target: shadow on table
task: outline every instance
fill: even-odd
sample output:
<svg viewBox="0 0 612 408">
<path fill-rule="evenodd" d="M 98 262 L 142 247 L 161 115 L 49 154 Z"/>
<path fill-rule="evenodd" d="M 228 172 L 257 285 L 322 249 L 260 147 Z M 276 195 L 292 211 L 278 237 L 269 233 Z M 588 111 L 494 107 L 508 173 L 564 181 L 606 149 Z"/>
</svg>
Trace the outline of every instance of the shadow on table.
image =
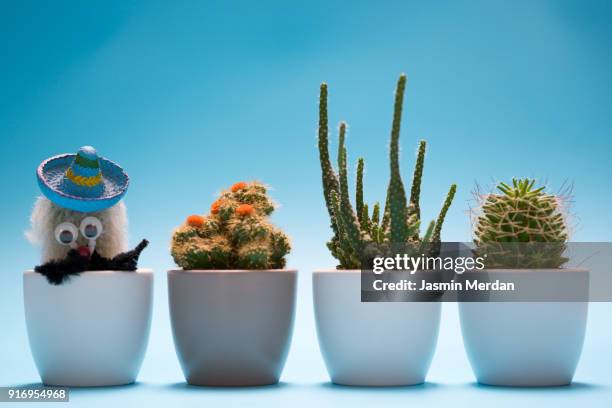
<svg viewBox="0 0 612 408">
<path fill-rule="evenodd" d="M 291 384 L 283 382 L 280 382 L 276 384 L 253 386 L 207 386 L 191 385 L 185 382 L 180 382 L 166 385 L 165 384 L 164 388 L 175 391 L 186 392 L 207 392 L 226 393 L 233 392 L 231 393 L 239 392 L 250 393 L 267 392 L 272 390 L 276 390 L 290 388 Z"/>
<path fill-rule="evenodd" d="M 612 387 L 605 385 L 592 383 L 574 382 L 568 385 L 564 386 L 538 387 L 514 387 L 490 385 L 474 382 L 466 385 L 471 388 L 481 390 L 485 392 L 489 391 L 497 393 L 529 393 L 536 394 L 553 393 L 557 394 L 564 393 L 581 393 L 611 390 Z"/>
<path fill-rule="evenodd" d="M 360 392 L 364 391 L 369 393 L 376 392 L 384 393 L 387 392 L 401 392 L 410 393 L 430 391 L 440 388 L 440 384 L 432 382 L 426 382 L 422 384 L 402 386 L 357 386 L 337 384 L 330 382 L 318 383 L 318 386 L 325 389 L 342 392 Z"/>
</svg>

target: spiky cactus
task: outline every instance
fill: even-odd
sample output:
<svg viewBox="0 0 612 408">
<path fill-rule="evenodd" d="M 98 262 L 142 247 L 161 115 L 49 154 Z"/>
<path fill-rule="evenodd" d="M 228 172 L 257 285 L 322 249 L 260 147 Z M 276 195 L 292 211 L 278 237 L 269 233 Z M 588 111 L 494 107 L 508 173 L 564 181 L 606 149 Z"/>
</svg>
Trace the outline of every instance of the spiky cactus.
<svg viewBox="0 0 612 408">
<path fill-rule="evenodd" d="M 286 235 L 270 223 L 266 218 L 274 211 L 274 205 L 267 195 L 265 186 L 257 182 L 240 182 L 223 192 L 212 205 L 208 215 L 192 215 L 174 232 L 171 245 L 171 253 L 176 264 L 186 270 L 201 269 L 282 269 L 285 265 L 285 256 L 290 252 L 290 244 Z"/>
<path fill-rule="evenodd" d="M 371 214 L 368 204 L 364 202 L 363 175 L 365 164 L 362 158 L 358 159 L 356 189 L 356 211 L 352 206 L 349 196 L 346 146 L 345 145 L 346 125 L 343 121 L 339 127 L 338 172 L 332 166 L 329 153 L 327 95 L 328 96 L 327 84 L 323 83 L 320 88 L 318 145 L 319 149 L 324 197 L 331 221 L 333 236 L 327 245 L 333 255 L 339 262 L 338 269 L 360 269 L 364 259 L 374 254 L 387 253 L 395 247 L 406 249 L 406 243 L 420 251 L 426 247 L 430 255 L 439 251 L 441 236 L 441 228 L 456 191 L 456 184 L 451 185 L 437 220 L 430 222 L 424 234 L 421 237 L 420 190 L 426 147 L 426 141 L 420 141 L 409 200 L 400 174 L 399 155 L 399 141 L 403 99 L 406 81 L 405 75 L 401 75 L 397 83 L 390 146 L 390 177 L 384 209 L 381 215 L 381 206 L 378 202 L 373 205 Z"/>
<path fill-rule="evenodd" d="M 563 255 L 568 237 L 567 225 L 560 197 L 546 193 L 544 187 L 535 187 L 535 179 L 512 179 L 512 186 L 502 182 L 496 188 L 502 193 L 483 195 L 478 215 L 475 222 L 474 239 L 476 250 L 480 256 L 486 256 L 485 265 L 490 268 L 558 268 L 568 261 Z"/>
</svg>

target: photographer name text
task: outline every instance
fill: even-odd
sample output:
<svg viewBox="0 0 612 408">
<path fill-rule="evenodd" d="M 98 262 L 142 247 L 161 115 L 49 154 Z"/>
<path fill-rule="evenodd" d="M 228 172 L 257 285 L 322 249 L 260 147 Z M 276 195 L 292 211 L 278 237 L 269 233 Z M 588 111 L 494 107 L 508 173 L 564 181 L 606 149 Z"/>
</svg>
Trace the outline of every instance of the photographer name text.
<svg viewBox="0 0 612 408">
<path fill-rule="evenodd" d="M 515 282 L 506 282 L 498 280 L 493 281 L 481 282 L 477 280 L 466 280 L 463 282 L 459 282 L 452 280 L 448 282 L 431 282 L 425 279 L 421 280 L 420 284 L 416 281 L 404 279 L 396 282 L 387 282 L 380 279 L 373 281 L 372 285 L 374 290 L 379 291 L 411 291 L 428 292 L 469 291 L 515 291 Z"/>
</svg>

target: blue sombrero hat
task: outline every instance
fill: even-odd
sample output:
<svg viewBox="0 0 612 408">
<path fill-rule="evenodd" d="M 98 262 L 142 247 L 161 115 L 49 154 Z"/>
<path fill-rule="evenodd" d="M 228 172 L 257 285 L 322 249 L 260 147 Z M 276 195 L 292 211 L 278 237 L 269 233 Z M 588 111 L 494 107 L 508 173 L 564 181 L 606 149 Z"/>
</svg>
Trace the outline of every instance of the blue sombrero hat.
<svg viewBox="0 0 612 408">
<path fill-rule="evenodd" d="M 95 149 L 90 146 L 84 146 L 75 154 L 65 154 L 52 157 L 41 163 L 37 171 L 38 184 L 43 194 L 51 201 L 61 207 L 82 212 L 93 212 L 102 210 L 110 207 L 117 203 L 126 193 L 129 182 L 129 177 L 121 167 L 112 161 L 99 157 Z"/>
</svg>

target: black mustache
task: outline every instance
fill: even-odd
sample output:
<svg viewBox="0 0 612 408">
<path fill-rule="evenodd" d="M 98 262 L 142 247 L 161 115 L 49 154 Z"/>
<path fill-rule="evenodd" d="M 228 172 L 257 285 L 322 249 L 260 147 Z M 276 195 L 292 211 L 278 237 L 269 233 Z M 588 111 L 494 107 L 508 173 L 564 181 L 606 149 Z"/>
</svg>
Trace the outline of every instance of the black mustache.
<svg viewBox="0 0 612 408">
<path fill-rule="evenodd" d="M 109 270 L 122 271 L 135 271 L 137 268 L 138 260 L 142 251 L 150 244 L 148 240 L 144 239 L 132 250 L 121 253 L 112 258 L 106 258 L 99 255 L 95 250 L 89 258 L 81 255 L 74 249 L 70 250 L 65 258 L 60 260 L 53 260 L 41 265 L 35 267 L 34 271 L 45 276 L 50 284 L 59 285 L 67 281 L 73 276 L 78 276 L 81 272 Z"/>
</svg>

